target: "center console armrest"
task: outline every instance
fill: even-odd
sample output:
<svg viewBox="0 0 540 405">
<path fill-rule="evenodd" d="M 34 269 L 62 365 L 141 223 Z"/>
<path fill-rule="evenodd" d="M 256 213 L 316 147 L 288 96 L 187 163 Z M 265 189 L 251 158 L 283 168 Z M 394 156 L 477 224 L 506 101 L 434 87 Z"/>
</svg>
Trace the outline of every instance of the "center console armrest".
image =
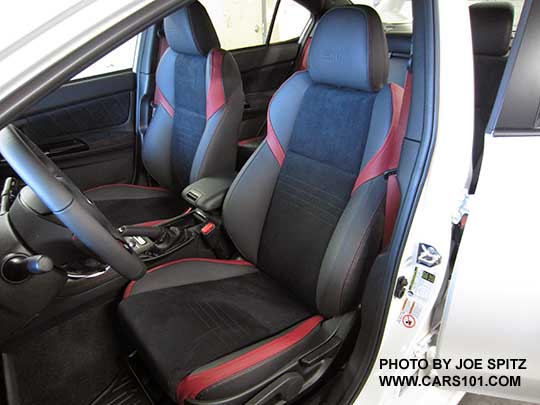
<svg viewBox="0 0 540 405">
<path fill-rule="evenodd" d="M 233 181 L 235 176 L 223 177 L 207 177 L 200 179 L 186 187 L 182 192 L 182 197 L 189 203 L 195 207 L 207 212 L 214 211 L 221 208 L 226 194 Z"/>
</svg>

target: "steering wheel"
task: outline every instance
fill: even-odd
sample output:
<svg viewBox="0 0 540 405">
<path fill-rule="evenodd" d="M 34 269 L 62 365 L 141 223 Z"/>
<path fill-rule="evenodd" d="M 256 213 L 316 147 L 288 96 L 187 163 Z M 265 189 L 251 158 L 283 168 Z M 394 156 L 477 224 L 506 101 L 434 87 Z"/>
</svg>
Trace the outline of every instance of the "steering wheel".
<svg viewBox="0 0 540 405">
<path fill-rule="evenodd" d="M 92 251 L 104 262 L 116 271 L 129 279 L 134 280 L 141 278 L 145 273 L 145 265 L 135 253 L 129 251 L 116 228 L 111 224 L 101 212 L 57 166 L 46 154 L 41 151 L 38 147 L 13 125 L 9 125 L 0 131 L 0 153 L 13 169 L 51 211 L 86 247 Z"/>
</svg>

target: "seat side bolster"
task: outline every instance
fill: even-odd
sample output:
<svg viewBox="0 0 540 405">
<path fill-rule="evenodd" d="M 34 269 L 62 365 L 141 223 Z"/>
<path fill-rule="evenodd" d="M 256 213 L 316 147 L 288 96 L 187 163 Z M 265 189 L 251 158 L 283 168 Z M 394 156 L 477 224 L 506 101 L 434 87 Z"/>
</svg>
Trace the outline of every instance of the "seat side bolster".
<svg viewBox="0 0 540 405">
<path fill-rule="evenodd" d="M 204 177 L 220 175 L 229 175 L 234 172 L 236 160 L 238 133 L 239 126 L 242 118 L 244 99 L 241 77 L 237 64 L 230 53 L 219 50 L 213 50 L 209 55 L 207 61 L 207 76 L 206 80 L 207 90 L 207 108 L 211 104 L 210 110 L 207 114 L 206 126 L 198 146 L 192 165 L 190 175 L 190 183 Z M 217 73 L 213 62 L 218 54 L 223 56 Z"/>
<path fill-rule="evenodd" d="M 320 313 L 326 316 L 335 316 L 347 311 L 355 304 L 354 299 L 361 296 L 353 293 L 359 291 L 358 287 L 366 275 L 375 257 L 380 250 L 384 224 L 384 198 L 386 190 L 386 180 L 382 177 L 378 177 L 361 186 L 352 197 L 344 211 L 330 241 L 321 266 L 317 288 L 317 307 Z"/>
<path fill-rule="evenodd" d="M 370 123 L 369 134 L 364 151 L 360 171 L 361 171 L 372 158 L 380 149 L 384 143 L 391 126 L 393 113 L 392 106 L 392 94 L 389 85 L 386 85 L 378 94 L 373 107 L 373 116 Z"/>
<path fill-rule="evenodd" d="M 222 260 L 199 258 L 188 258 L 168 262 L 148 270 L 142 282 L 138 282 L 133 281 L 128 284 L 124 293 L 124 299 L 134 295 L 156 290 L 203 282 L 212 281 L 244 275 L 258 271 L 251 263 L 238 260 Z"/>
<path fill-rule="evenodd" d="M 348 310 L 354 305 L 354 292 L 358 291 L 358 287 L 380 249 L 384 224 L 384 200 L 386 192 L 386 180 L 380 176 L 367 182 L 358 188 L 352 195 L 335 229 L 322 262 L 317 288 L 317 307 L 320 313 L 328 317 L 335 316 Z M 375 155 L 386 139 L 392 122 L 392 98 L 388 86 L 380 91 L 374 104 L 367 143 L 362 161 L 362 168 Z"/>
<path fill-rule="evenodd" d="M 272 374 L 269 370 L 277 371 L 309 347 L 316 347 L 315 343 L 321 340 L 317 333 L 320 329 L 319 325 L 323 320 L 322 316 L 316 315 L 291 328 L 285 332 L 226 357 L 221 361 L 215 362 L 211 365 L 195 371 L 180 382 L 177 388 L 177 401 L 181 402 L 188 398 L 199 398 L 204 399 L 228 397 L 240 391 L 253 389 L 255 383 L 264 383 L 264 377 Z"/>
<path fill-rule="evenodd" d="M 242 256 L 253 263 L 257 262 L 259 243 L 269 205 L 280 170 L 280 165 L 266 139 L 259 147 L 244 166 L 231 186 L 224 202 L 223 213 L 225 225 L 229 235 Z M 273 120 L 275 135 L 282 148 L 286 151 L 298 111 L 306 90 L 312 84 L 311 80 L 306 72 L 298 72 L 285 82 L 274 96 L 269 108 L 269 117 Z"/>
<path fill-rule="evenodd" d="M 153 187 L 131 184 L 119 184 L 108 184 L 85 190 L 84 192 L 86 196 L 95 201 L 110 200 L 126 200 L 150 198 L 160 198 L 165 197 L 170 194 L 168 190 L 160 187 Z"/>
<path fill-rule="evenodd" d="M 173 185 L 171 161 L 171 143 L 173 135 L 173 115 L 170 114 L 169 108 L 165 106 L 162 103 L 157 105 L 155 113 L 149 124 L 148 128 L 145 134 L 142 149 L 142 160 L 146 169 L 157 182 L 162 185 L 171 188 Z M 175 105 L 174 86 L 176 54 L 169 48 L 163 56 L 159 64 L 156 75 L 156 85 L 163 97 L 171 107 Z"/>
</svg>

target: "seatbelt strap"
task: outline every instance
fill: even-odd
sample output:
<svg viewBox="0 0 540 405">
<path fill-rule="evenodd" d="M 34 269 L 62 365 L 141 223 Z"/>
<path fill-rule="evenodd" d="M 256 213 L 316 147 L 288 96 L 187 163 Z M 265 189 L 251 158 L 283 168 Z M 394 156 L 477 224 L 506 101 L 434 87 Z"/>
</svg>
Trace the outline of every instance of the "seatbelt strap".
<svg viewBox="0 0 540 405">
<path fill-rule="evenodd" d="M 409 69 L 407 73 L 406 81 L 404 90 L 399 86 L 393 83 L 390 84 L 392 96 L 392 106 L 393 110 L 392 121 L 387 138 L 379 150 L 366 165 L 359 174 L 353 189 L 353 193 L 361 186 L 367 182 L 379 176 L 384 175 L 387 180 L 387 185 L 384 228 L 383 239 L 383 248 L 387 246 L 391 239 L 400 204 L 401 195 L 397 178 L 397 170 L 399 163 L 402 143 L 406 132 L 410 107 L 412 87 L 412 74 Z"/>
</svg>

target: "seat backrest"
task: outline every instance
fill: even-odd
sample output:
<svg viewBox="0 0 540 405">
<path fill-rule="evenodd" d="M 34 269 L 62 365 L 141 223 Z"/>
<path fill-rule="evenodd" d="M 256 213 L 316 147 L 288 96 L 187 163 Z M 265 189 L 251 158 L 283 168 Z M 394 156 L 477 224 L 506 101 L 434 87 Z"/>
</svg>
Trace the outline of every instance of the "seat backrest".
<svg viewBox="0 0 540 405">
<path fill-rule="evenodd" d="M 325 316 L 333 316 L 345 312 L 356 303 L 362 279 L 380 248 L 384 217 L 385 180 L 380 176 L 353 190 L 359 172 L 377 152 L 385 140 L 394 116 L 392 87 L 387 84 L 388 60 L 387 44 L 380 18 L 373 8 L 366 6 L 346 6 L 332 9 L 322 17 L 314 34 L 309 54 L 308 70 L 296 73 L 275 93 L 268 110 L 268 135 L 244 167 L 231 187 L 224 203 L 224 220 L 227 231 L 243 256 L 290 290 L 296 296 Z"/>
<path fill-rule="evenodd" d="M 231 54 L 220 49 L 219 40 L 205 8 L 197 1 L 164 18 L 165 33 L 169 46 L 160 60 L 156 74 L 156 110 L 144 138 L 142 157 L 147 171 L 160 185 L 180 191 L 190 183 L 202 177 L 232 173 L 235 169 L 238 129 L 243 111 L 244 97 L 239 69 Z"/>
<path fill-rule="evenodd" d="M 474 59 L 475 87 L 475 125 L 473 149 L 473 165 L 478 165 L 483 149 L 484 133 L 494 104 L 498 89 L 505 67 L 511 39 L 513 20 L 513 6 L 508 3 L 477 3 L 469 7 L 471 23 L 472 40 Z"/>
</svg>

